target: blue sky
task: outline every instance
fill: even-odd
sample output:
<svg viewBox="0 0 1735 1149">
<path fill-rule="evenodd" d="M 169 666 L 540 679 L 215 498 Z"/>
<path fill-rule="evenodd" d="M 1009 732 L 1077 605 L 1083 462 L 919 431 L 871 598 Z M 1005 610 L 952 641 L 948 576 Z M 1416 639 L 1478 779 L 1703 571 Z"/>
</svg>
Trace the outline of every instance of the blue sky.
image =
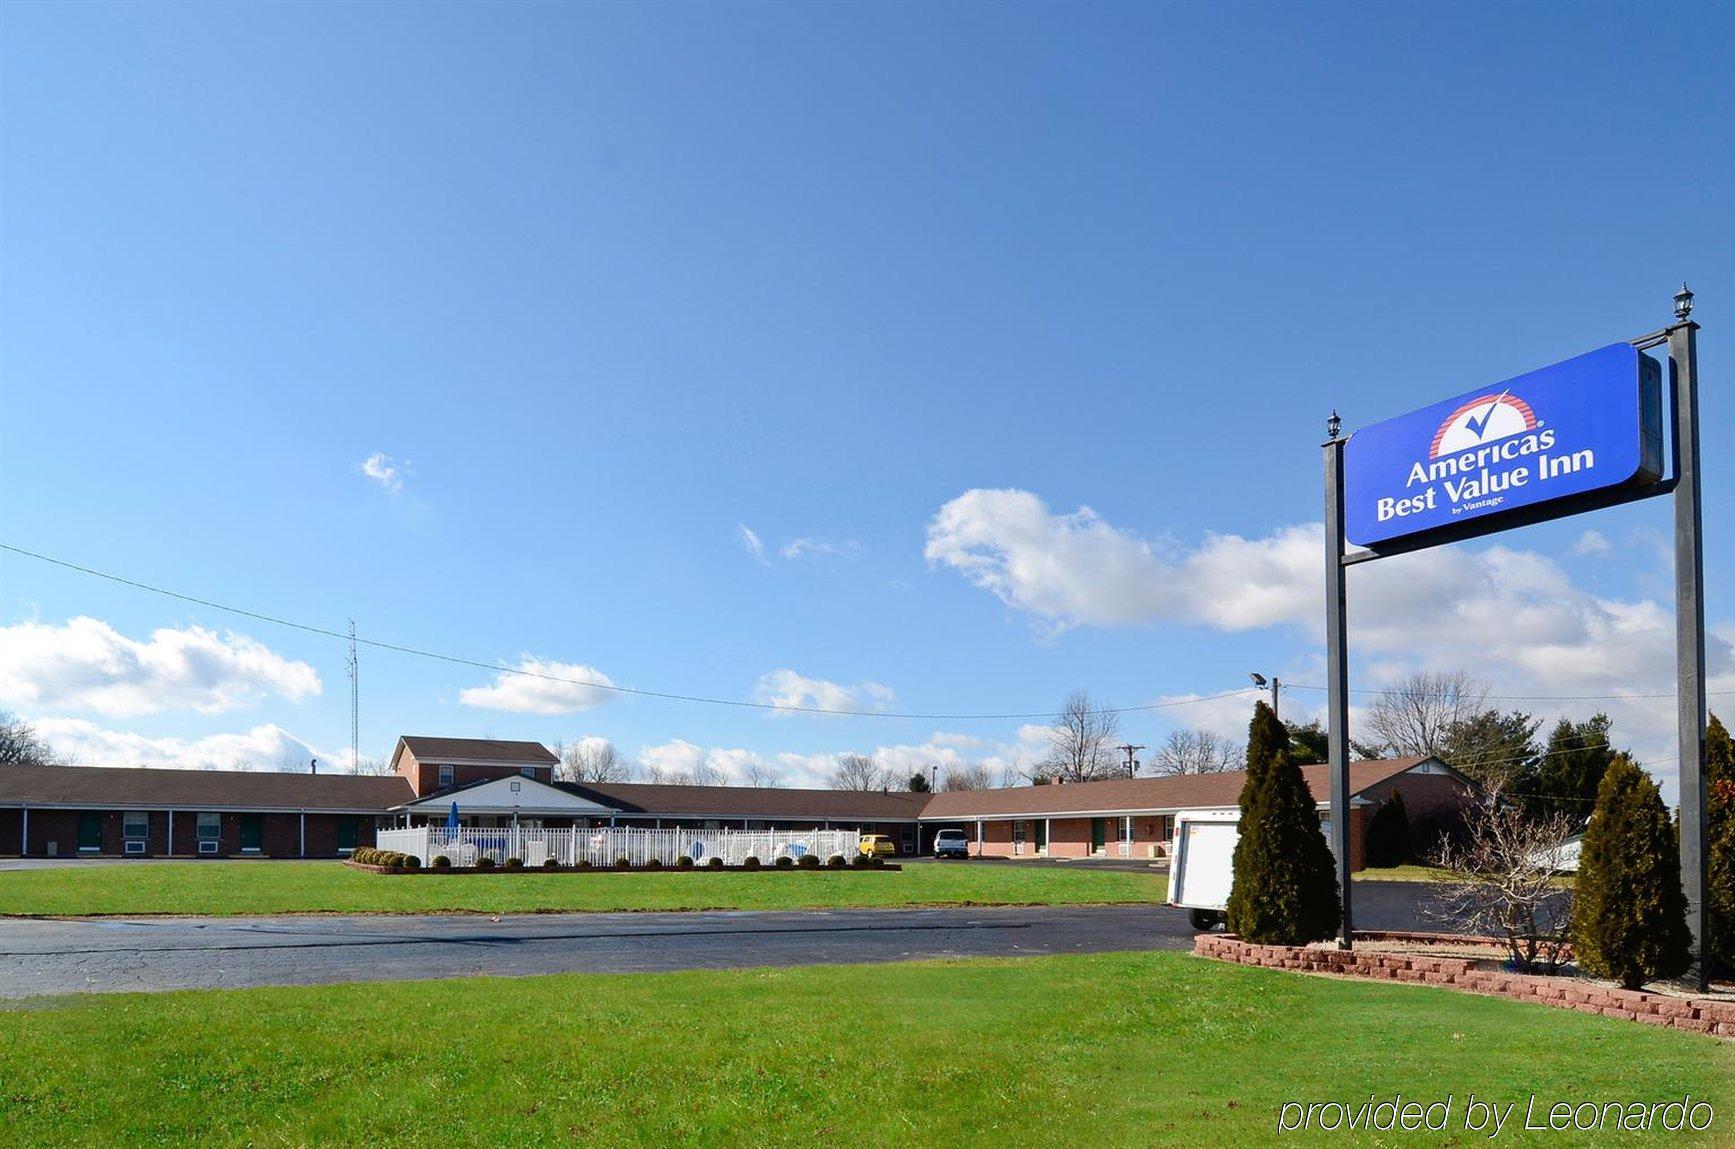
<svg viewBox="0 0 1735 1149">
<path fill-rule="evenodd" d="M 1663 325 L 1683 277 L 1700 297 L 1713 688 L 1735 691 L 1735 541 L 1728 532 L 1735 414 L 1722 317 L 1733 315 L 1730 9 L 1687 4 L 1661 37 L 1648 10 L 1621 6 L 1039 5 L 13 6 L 0 19 L 0 541 L 220 601 L 386 641 L 516 666 L 525 658 L 644 690 L 925 713 L 1045 713 L 1076 687 L 1122 707 L 1237 689 L 1251 669 L 1317 684 L 1319 455 L 1322 419 L 1335 406 L 1351 428 Z M 0 698 L 90 762 L 208 764 L 341 751 L 349 728 L 343 645 L 0 553 Z M 1464 668 L 1511 695 L 1627 695 L 1671 690 L 1668 505 L 1656 500 L 1354 571 L 1355 684 L 1374 688 L 1414 668 Z M 827 754 L 883 748 L 888 761 L 1017 760 L 1035 736 L 1024 721 L 802 717 L 583 692 L 400 655 L 363 651 L 362 753 L 383 755 L 399 732 L 609 740 L 652 761 L 777 762 L 793 781 L 823 772 Z M 1174 727 L 1244 725 L 1247 698 L 1127 715 L 1131 740 L 1153 744 Z M 1671 702 L 1613 702 L 1618 732 L 1669 775 Z M 1535 701 L 1537 713 L 1588 712 L 1599 702 Z"/>
</svg>

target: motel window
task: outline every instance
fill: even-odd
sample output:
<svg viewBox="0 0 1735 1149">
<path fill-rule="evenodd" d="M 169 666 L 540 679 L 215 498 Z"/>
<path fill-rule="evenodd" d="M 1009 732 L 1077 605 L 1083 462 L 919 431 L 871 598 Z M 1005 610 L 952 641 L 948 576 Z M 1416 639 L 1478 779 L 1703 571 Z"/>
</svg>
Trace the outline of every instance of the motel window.
<svg viewBox="0 0 1735 1149">
<path fill-rule="evenodd" d="M 196 835 L 199 840 L 209 840 L 214 841 L 220 839 L 220 814 L 212 812 L 202 812 L 197 815 Z"/>
<path fill-rule="evenodd" d="M 123 815 L 123 837 L 130 839 L 142 839 L 148 837 L 148 813 L 141 811 L 126 811 Z"/>
<path fill-rule="evenodd" d="M 454 766 L 449 764 L 443 764 L 438 767 L 438 784 L 443 787 L 452 785 L 454 781 Z"/>
<path fill-rule="evenodd" d="M 522 767 L 520 772 L 523 777 L 535 779 L 536 775 L 536 770 L 532 767 Z"/>
</svg>

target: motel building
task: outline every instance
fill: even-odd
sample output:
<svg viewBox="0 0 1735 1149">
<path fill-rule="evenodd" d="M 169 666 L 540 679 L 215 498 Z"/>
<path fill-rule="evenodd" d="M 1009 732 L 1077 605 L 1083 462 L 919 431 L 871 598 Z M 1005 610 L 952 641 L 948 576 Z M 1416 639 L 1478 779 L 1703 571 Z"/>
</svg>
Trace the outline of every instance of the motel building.
<svg viewBox="0 0 1735 1149">
<path fill-rule="evenodd" d="M 398 740 L 387 776 L 40 766 L 0 769 L 0 853 L 37 857 L 61 856 L 331 858 L 374 843 L 376 829 L 448 824 L 455 809 L 465 827 L 786 830 L 841 829 L 889 835 L 904 856 L 930 853 L 937 830 L 965 830 L 978 857 L 1166 859 L 1175 815 L 1183 810 L 1235 808 L 1246 775 L 1241 771 L 1168 778 L 1140 778 L 938 794 L 627 783 L 578 784 L 554 780 L 557 757 L 536 742 L 406 736 Z M 1400 791 L 1415 831 L 1450 828 L 1475 796 L 1472 783 L 1431 756 L 1351 764 L 1351 866 L 1361 868 L 1364 829 L 1374 810 Z M 1330 786 L 1324 765 L 1302 768 L 1326 821 Z"/>
</svg>

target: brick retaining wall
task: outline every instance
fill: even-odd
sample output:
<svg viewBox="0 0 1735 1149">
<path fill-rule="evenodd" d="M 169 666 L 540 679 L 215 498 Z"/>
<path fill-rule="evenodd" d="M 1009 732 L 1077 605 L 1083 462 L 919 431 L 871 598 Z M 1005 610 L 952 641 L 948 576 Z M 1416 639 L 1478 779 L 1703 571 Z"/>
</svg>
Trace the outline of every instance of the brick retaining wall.
<svg viewBox="0 0 1735 1149">
<path fill-rule="evenodd" d="M 1511 973 L 1477 968 L 1478 963 L 1470 959 L 1398 955 L 1322 948 L 1251 944 L 1227 934 L 1202 934 L 1195 937 L 1194 954 L 1246 965 L 1391 981 L 1438 985 L 1645 1023 L 1735 1039 L 1735 1001 L 1678 997 L 1606 986 L 1578 978 Z"/>
</svg>

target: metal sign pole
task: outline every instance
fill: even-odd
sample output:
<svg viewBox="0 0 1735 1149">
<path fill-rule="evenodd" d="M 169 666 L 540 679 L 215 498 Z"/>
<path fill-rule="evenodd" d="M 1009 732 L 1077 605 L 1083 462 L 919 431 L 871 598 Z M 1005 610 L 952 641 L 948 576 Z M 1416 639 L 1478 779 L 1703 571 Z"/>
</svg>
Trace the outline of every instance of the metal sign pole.
<svg viewBox="0 0 1735 1149">
<path fill-rule="evenodd" d="M 1701 992 L 1708 989 L 1710 955 L 1708 951 L 1708 918 L 1707 787 L 1704 740 L 1706 704 L 1701 490 L 1696 369 L 1696 324 L 1690 320 L 1691 294 L 1685 287 L 1676 299 L 1678 323 L 1668 330 L 1668 344 L 1676 395 L 1674 434 L 1677 484 L 1674 493 L 1680 805 L 1680 854 L 1682 886 L 1687 900 L 1692 963 L 1687 976 Z"/>
<path fill-rule="evenodd" d="M 1331 819 L 1331 841 L 1336 858 L 1342 917 L 1338 948 L 1347 950 L 1353 947 L 1353 929 L 1349 810 L 1350 785 L 1349 780 L 1347 640 L 1343 457 L 1345 441 L 1338 437 L 1339 424 L 1335 411 L 1327 427 L 1331 438 L 1324 444 L 1326 510 L 1325 537 L 1327 619 L 1326 624 L 1328 699 L 1327 721 Z"/>
</svg>

